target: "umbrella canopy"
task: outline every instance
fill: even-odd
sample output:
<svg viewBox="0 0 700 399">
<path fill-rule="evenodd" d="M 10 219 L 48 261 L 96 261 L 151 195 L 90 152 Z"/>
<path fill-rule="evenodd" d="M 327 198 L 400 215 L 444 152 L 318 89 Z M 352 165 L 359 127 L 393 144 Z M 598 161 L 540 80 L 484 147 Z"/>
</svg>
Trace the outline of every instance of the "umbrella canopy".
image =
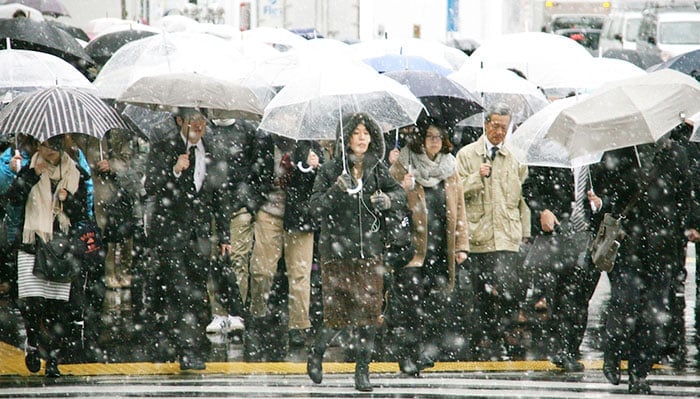
<svg viewBox="0 0 700 399">
<path fill-rule="evenodd" d="M 41 12 L 37 9 L 20 4 L 17 3 L 1 4 L 0 7 L 0 18 L 13 18 L 15 14 L 18 10 L 23 11 L 27 18 L 30 18 L 36 21 L 43 21 L 45 20 Z"/>
<path fill-rule="evenodd" d="M 52 55 L 35 51 L 7 49 L 0 51 L 0 96 L 10 91 L 14 94 L 52 86 L 73 87 L 96 93 L 96 88 L 81 72 L 65 61 Z"/>
<path fill-rule="evenodd" d="M 520 163 L 531 166 L 560 167 L 572 168 L 599 162 L 603 156 L 603 151 L 596 152 L 578 157 L 572 157 L 571 152 L 561 143 L 547 137 L 548 128 L 562 111 L 583 100 L 584 96 L 579 96 L 556 100 L 529 118 L 506 138 L 505 144 Z"/>
<path fill-rule="evenodd" d="M 456 82 L 434 72 L 405 70 L 384 73 L 384 76 L 389 77 L 406 86 L 424 105 L 429 116 L 443 122 L 446 125 L 452 127 L 460 121 L 483 110 L 480 100 L 473 94 Z"/>
<path fill-rule="evenodd" d="M 216 119 L 236 118 L 249 119 L 258 119 L 262 116 L 264 107 L 253 90 L 240 84 L 190 72 L 191 73 L 177 73 L 148 76 L 141 78 L 131 85 L 116 101 L 124 102 L 159 109 L 176 109 L 181 107 L 201 109 L 208 117 Z"/>
<path fill-rule="evenodd" d="M 73 37 L 80 40 L 87 42 L 90 40 L 86 32 L 82 29 L 76 26 L 70 25 L 58 20 L 50 19 L 46 21 L 51 25 L 68 33 Z"/>
<path fill-rule="evenodd" d="M 400 55 L 420 56 L 432 62 L 452 70 L 457 70 L 467 61 L 469 57 L 461 51 L 437 41 L 422 39 L 411 38 L 402 40 L 384 39 L 378 39 L 359 42 L 351 45 L 351 50 L 357 59 L 362 59 L 378 57 L 389 54 Z"/>
<path fill-rule="evenodd" d="M 130 127 L 132 131 L 142 135 L 151 142 L 155 142 L 160 141 L 170 136 L 172 132 L 178 131 L 178 127 L 174 119 L 174 115 L 172 112 L 159 110 L 141 106 L 129 104 L 123 104 L 123 108 L 120 113 L 123 119 Z"/>
<path fill-rule="evenodd" d="M 130 29 L 126 30 L 120 30 L 108 33 L 101 34 L 88 43 L 85 50 L 90 57 L 99 65 L 104 65 L 117 50 L 126 44 L 133 41 L 154 35 L 157 33 L 146 30 L 135 30 Z"/>
<path fill-rule="evenodd" d="M 438 64 L 434 63 L 423 57 L 414 55 L 385 54 L 381 56 L 363 59 L 364 62 L 371 66 L 376 70 L 381 73 L 393 71 L 414 70 L 419 71 L 428 71 L 437 73 L 445 77 L 454 71 L 450 69 L 442 66 Z"/>
<path fill-rule="evenodd" d="M 552 120 L 545 120 L 546 124 L 541 125 L 531 124 L 529 128 L 547 131 L 542 137 L 560 143 L 572 159 L 604 151 L 647 143 L 653 143 L 683 121 L 682 117 L 700 112 L 700 84 L 691 77 L 673 70 L 662 70 L 639 77 L 609 83 L 587 97 L 583 100 L 563 109 Z M 516 135 L 528 131 L 521 126 Z"/>
<path fill-rule="evenodd" d="M 307 73 L 290 82 L 277 94 L 266 108 L 259 128 L 287 137 L 299 140 L 335 139 L 337 127 L 342 114 L 354 112 L 365 112 L 371 115 L 385 131 L 413 124 L 424 107 L 420 101 L 404 86 L 393 80 L 379 74 L 368 66 L 360 62 L 354 63 L 343 62 L 332 66 L 320 64 L 309 68 Z"/>
<path fill-rule="evenodd" d="M 508 70 L 499 68 L 474 68 L 466 66 L 449 76 L 449 79 L 454 80 L 471 92 L 482 97 L 482 106 L 487 107 L 495 103 L 502 102 L 510 105 L 513 123 L 520 124 L 536 112 L 544 108 L 549 102 L 545 96 L 535 84 L 523 78 Z M 476 126 L 481 127 L 481 118 L 478 118 Z"/>
<path fill-rule="evenodd" d="M 246 41 L 254 41 L 268 44 L 276 48 L 281 51 L 285 51 L 305 44 L 306 40 L 300 36 L 286 29 L 281 28 L 267 27 L 260 26 L 242 32 L 242 39 Z"/>
<path fill-rule="evenodd" d="M 21 133 L 32 136 L 42 142 L 54 136 L 67 133 L 83 133 L 100 139 L 108 130 L 116 128 L 127 129 L 128 127 L 114 109 L 108 106 L 96 96 L 77 88 L 52 87 L 29 93 L 23 94 L 0 111 L 0 131 L 4 134 Z"/>
<path fill-rule="evenodd" d="M 671 58 L 665 62 L 656 65 L 649 68 L 649 72 L 651 72 L 667 68 L 675 70 L 693 76 L 700 76 L 700 48 Z"/>
<path fill-rule="evenodd" d="M 0 4 L 18 3 L 39 10 L 42 14 L 55 17 L 64 16 L 70 16 L 68 9 L 65 6 L 60 0 L 0 0 Z"/>
<path fill-rule="evenodd" d="M 33 50 L 49 53 L 64 59 L 70 62 L 75 61 L 80 61 L 92 64 L 93 60 L 88 55 L 76 39 L 66 32 L 51 25 L 44 21 L 35 21 L 28 18 L 13 18 L 9 19 L 0 19 L 0 39 L 9 39 L 11 48 Z M 6 40 L 0 40 L 0 48 L 8 48 Z"/>
<path fill-rule="evenodd" d="M 128 43 L 118 49 L 100 71 L 94 82 L 101 97 L 111 99 L 119 97 L 129 86 L 142 77 L 162 74 L 184 72 L 194 72 L 222 79 L 234 78 L 249 75 L 254 71 L 254 65 L 245 62 L 242 55 L 227 41 L 208 34 L 185 32 L 154 35 Z"/>
</svg>

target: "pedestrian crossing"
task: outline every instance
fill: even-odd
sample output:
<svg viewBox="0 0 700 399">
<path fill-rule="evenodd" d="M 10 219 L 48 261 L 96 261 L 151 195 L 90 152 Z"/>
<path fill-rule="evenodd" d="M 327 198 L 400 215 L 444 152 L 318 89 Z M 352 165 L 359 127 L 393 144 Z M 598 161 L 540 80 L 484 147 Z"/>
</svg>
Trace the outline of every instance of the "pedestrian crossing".
<svg viewBox="0 0 700 399">
<path fill-rule="evenodd" d="M 304 398 L 360 397 L 389 398 L 403 397 L 426 398 L 448 398 L 470 397 L 493 398 L 567 398 L 584 396 L 588 398 L 633 398 L 637 396 L 627 394 L 627 385 L 613 386 L 607 383 L 599 372 L 588 372 L 575 375 L 565 375 L 558 373 L 539 372 L 535 373 L 429 373 L 419 378 L 404 378 L 395 373 L 375 374 L 371 376 L 375 389 L 371 394 L 358 392 L 354 389 L 352 373 L 326 375 L 322 384 L 314 385 L 306 375 L 211 375 L 193 374 L 170 378 L 162 376 L 133 376 L 126 378 L 118 376 L 82 377 L 63 377 L 55 381 L 33 378 L 27 379 L 23 385 L 8 383 L 7 377 L 0 379 L 0 398 L 21 397 L 102 397 L 109 396 L 132 397 L 179 397 L 282 398 L 287 397 Z M 672 376 L 662 375 L 650 377 L 654 396 L 683 398 L 700 397 L 700 389 L 697 376 Z"/>
</svg>

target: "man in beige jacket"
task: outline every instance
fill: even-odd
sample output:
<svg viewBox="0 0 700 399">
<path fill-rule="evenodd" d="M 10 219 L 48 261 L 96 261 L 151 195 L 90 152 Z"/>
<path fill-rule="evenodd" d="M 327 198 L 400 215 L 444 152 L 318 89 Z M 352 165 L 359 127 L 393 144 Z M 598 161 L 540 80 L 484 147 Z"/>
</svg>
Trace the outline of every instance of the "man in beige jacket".
<svg viewBox="0 0 700 399">
<path fill-rule="evenodd" d="M 530 212 L 523 197 L 521 187 L 527 176 L 527 167 L 519 163 L 503 144 L 506 134 L 511 123 L 511 110 L 506 104 L 498 103 L 490 106 L 485 115 L 484 134 L 476 141 L 462 148 L 457 154 L 457 169 L 464 192 L 466 213 L 469 226 L 470 252 L 467 265 L 476 297 L 475 305 L 476 323 L 472 337 L 478 357 L 484 360 L 498 360 L 502 358 L 504 348 L 509 358 L 521 356 L 521 347 L 512 330 L 517 326 L 520 304 L 524 301 L 528 283 L 526 274 L 521 270 L 518 255 L 521 243 L 530 236 Z"/>
</svg>

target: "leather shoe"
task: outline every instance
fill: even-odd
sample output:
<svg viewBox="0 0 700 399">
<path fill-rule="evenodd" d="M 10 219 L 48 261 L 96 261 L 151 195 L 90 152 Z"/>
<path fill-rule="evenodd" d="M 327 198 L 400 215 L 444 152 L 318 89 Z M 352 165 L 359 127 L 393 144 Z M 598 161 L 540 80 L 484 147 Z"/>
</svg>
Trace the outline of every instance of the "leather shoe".
<svg viewBox="0 0 700 399">
<path fill-rule="evenodd" d="M 180 363 L 180 370 L 205 370 L 206 366 L 205 362 L 200 358 L 196 356 L 192 355 L 186 355 L 181 358 Z"/>
<path fill-rule="evenodd" d="M 404 358 L 398 360 L 400 371 L 404 374 L 409 376 L 418 377 L 420 374 L 420 369 L 417 363 L 412 360 L 413 359 L 408 358 Z"/>
<path fill-rule="evenodd" d="M 579 372 L 584 371 L 585 368 L 583 364 L 575 360 L 572 356 L 565 354 L 560 354 L 555 356 L 551 359 L 552 363 L 558 367 L 564 369 L 565 372 Z"/>
<path fill-rule="evenodd" d="M 58 368 L 58 361 L 55 357 L 51 357 L 47 360 L 45 370 L 45 376 L 48 377 L 53 378 L 57 378 L 61 376 L 60 372 Z"/>
<path fill-rule="evenodd" d="M 606 379 L 613 385 L 619 385 L 621 377 L 619 362 L 613 359 L 606 355 L 604 359 L 603 369 L 603 373 Z"/>
<path fill-rule="evenodd" d="M 323 377 L 322 358 L 323 357 L 315 353 L 312 349 L 309 353 L 307 360 L 307 373 L 311 380 L 316 384 L 321 384 Z"/>
<path fill-rule="evenodd" d="M 629 380 L 629 384 L 628 389 L 629 393 L 634 394 L 651 394 L 651 389 L 650 385 L 645 378 L 641 378 L 631 374 Z"/>
<path fill-rule="evenodd" d="M 35 373 L 39 371 L 41 367 L 39 354 L 37 349 L 29 349 L 25 355 L 25 364 L 29 372 Z"/>
</svg>

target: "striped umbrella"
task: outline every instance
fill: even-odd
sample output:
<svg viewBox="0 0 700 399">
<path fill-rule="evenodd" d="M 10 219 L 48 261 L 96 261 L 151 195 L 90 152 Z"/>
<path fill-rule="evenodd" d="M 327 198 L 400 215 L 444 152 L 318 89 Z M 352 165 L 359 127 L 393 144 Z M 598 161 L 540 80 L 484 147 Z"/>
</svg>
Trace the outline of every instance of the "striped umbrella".
<svg viewBox="0 0 700 399">
<path fill-rule="evenodd" d="M 32 136 L 42 142 L 54 136 L 67 133 L 83 133 L 100 139 L 107 131 L 114 128 L 129 129 L 115 110 L 94 95 L 77 88 L 53 87 L 45 89 L 21 95 L 0 111 L 0 134 L 6 134 L 21 133 Z"/>
</svg>

